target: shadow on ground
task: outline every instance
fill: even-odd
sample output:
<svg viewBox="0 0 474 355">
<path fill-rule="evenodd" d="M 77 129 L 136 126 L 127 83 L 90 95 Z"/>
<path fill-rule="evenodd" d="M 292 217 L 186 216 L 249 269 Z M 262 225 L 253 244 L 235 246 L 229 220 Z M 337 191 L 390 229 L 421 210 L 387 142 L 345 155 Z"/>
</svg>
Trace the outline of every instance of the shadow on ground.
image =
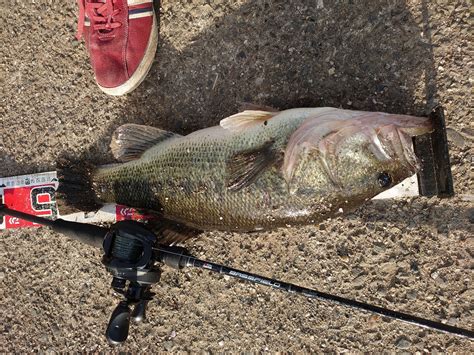
<svg viewBox="0 0 474 355">
<path fill-rule="evenodd" d="M 162 26 L 161 38 L 154 65 L 144 83 L 127 97 L 126 108 L 107 131 L 101 142 L 108 141 L 113 130 L 123 123 L 147 124 L 183 134 L 202 128 L 218 124 L 221 119 L 236 112 L 240 101 L 259 103 L 283 109 L 306 106 L 332 106 L 353 109 L 422 115 L 427 114 L 436 102 L 436 77 L 429 35 L 429 16 L 426 9 L 422 9 L 423 23 L 416 23 L 404 1 L 377 2 L 369 8 L 358 2 L 348 2 L 315 6 L 313 1 L 274 2 L 249 1 L 234 12 L 227 14 L 204 30 L 183 49 L 173 47 L 172 26 L 165 13 L 161 15 L 171 32 Z M 93 148 L 88 156 L 105 163 L 104 157 L 110 157 L 102 144 Z M 418 93 L 421 82 L 424 91 Z"/>
<path fill-rule="evenodd" d="M 226 15 L 204 30 L 183 49 L 178 50 L 173 45 L 168 30 L 163 29 L 155 63 L 144 83 L 127 97 L 126 108 L 106 133 L 104 140 L 110 139 L 111 132 L 121 124 L 128 122 L 151 125 L 183 134 L 202 128 L 218 124 L 221 119 L 236 112 L 240 101 L 260 103 L 283 109 L 306 106 L 331 106 L 347 108 L 423 115 L 430 111 L 435 101 L 436 79 L 430 42 L 425 30 L 428 24 L 416 23 L 403 1 L 373 2 L 369 10 L 364 4 L 353 1 L 316 6 L 314 1 L 267 2 L 251 0 L 234 12 Z M 105 156 L 104 146 L 93 148 L 93 155 Z M 420 82 L 425 82 L 425 92 L 416 92 Z M 429 21 L 426 10 L 423 21 Z"/>
<path fill-rule="evenodd" d="M 403 1 L 378 2 L 369 9 L 361 3 L 327 4 L 319 9 L 313 1 L 274 2 L 250 1 L 233 13 L 228 14 L 202 32 L 184 50 L 176 50 L 168 40 L 169 36 L 163 36 L 157 55 L 156 62 L 143 86 L 130 95 L 127 109 L 120 120 L 147 123 L 183 133 L 219 123 L 220 119 L 235 112 L 239 101 L 251 101 L 275 106 L 283 109 L 301 106 L 331 106 L 402 113 L 424 114 L 427 109 L 424 97 L 431 99 L 432 93 L 416 93 L 419 82 L 425 80 L 425 73 L 435 80 L 429 41 L 423 33 L 425 25 L 415 22 Z M 431 82 L 427 90 L 435 90 Z"/>
</svg>

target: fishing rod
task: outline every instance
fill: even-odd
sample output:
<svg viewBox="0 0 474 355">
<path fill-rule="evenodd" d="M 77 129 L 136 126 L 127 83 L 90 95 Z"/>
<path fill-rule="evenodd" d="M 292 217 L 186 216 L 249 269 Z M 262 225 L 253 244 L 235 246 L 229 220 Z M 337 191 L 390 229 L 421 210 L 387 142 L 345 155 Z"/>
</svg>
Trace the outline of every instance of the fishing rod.
<svg viewBox="0 0 474 355">
<path fill-rule="evenodd" d="M 207 270 L 257 284 L 271 287 L 279 290 L 302 295 L 307 297 L 330 302 L 350 308 L 369 312 L 415 325 L 474 340 L 474 331 L 453 326 L 436 321 L 358 301 L 304 287 L 203 260 L 193 257 L 184 247 L 160 245 L 159 238 L 142 224 L 134 221 L 121 221 L 108 228 L 82 223 L 66 221 L 59 219 L 53 221 L 7 208 L 5 205 L 0 205 L 0 215 L 9 215 L 47 226 L 58 232 L 90 245 L 97 246 L 102 245 L 104 252 L 102 262 L 113 277 L 111 286 L 117 292 L 124 296 L 124 300 L 120 301 L 111 316 L 106 332 L 106 337 L 110 344 L 117 345 L 122 343 L 127 339 L 131 320 L 137 322 L 144 320 L 147 303 L 155 296 L 151 291 L 151 286 L 160 281 L 161 271 L 161 266 L 165 265 L 180 270 L 186 267 L 193 267 Z"/>
</svg>

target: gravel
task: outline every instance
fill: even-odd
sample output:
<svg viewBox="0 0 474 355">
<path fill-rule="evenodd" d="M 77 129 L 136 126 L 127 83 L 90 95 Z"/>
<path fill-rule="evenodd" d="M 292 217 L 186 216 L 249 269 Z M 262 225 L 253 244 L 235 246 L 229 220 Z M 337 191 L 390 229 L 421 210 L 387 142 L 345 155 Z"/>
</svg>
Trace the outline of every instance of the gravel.
<svg viewBox="0 0 474 355">
<path fill-rule="evenodd" d="M 108 146 L 112 130 L 125 122 L 151 125 L 184 134 L 213 125 L 236 110 L 241 100 L 283 108 L 307 106 L 328 106 L 422 115 L 440 103 L 444 108 L 449 129 L 450 151 L 457 197 L 450 199 L 422 198 L 368 203 L 355 213 L 314 226 L 254 234 L 208 233 L 186 245 L 194 255 L 212 260 L 320 290 L 468 328 L 474 329 L 472 268 L 473 240 L 473 164 L 472 77 L 470 6 L 468 1 L 433 2 L 422 0 L 359 1 L 261 0 L 161 0 L 160 44 L 153 67 L 144 83 L 130 95 L 117 98 L 105 96 L 95 85 L 83 44 L 75 41 L 76 3 L 39 0 L 0 3 L 1 38 L 0 175 L 5 176 L 52 170 L 59 155 L 85 155 L 101 163 L 112 162 Z M 161 283 L 153 288 L 157 295 L 149 306 L 144 324 L 132 325 L 128 342 L 116 350 L 131 352 L 185 351 L 194 352 L 280 351 L 317 352 L 474 352 L 472 341 L 333 305 L 193 270 L 178 272 L 165 268 Z M 100 263 L 101 252 L 40 228 L 5 232 L 0 234 L 0 352 L 65 351 L 112 351 L 104 337 L 105 326 L 118 299 L 110 289 L 110 277 Z"/>
</svg>

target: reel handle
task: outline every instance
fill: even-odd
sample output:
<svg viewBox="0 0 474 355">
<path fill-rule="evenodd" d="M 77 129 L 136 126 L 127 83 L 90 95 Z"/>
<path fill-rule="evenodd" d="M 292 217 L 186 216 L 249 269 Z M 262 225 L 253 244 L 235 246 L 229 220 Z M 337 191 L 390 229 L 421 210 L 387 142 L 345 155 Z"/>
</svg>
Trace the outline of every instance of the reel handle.
<svg viewBox="0 0 474 355">
<path fill-rule="evenodd" d="M 129 331 L 130 322 L 131 314 L 131 310 L 127 301 L 121 301 L 117 306 L 113 312 L 109 321 L 106 332 L 106 337 L 109 343 L 114 346 L 122 344 L 127 339 Z"/>
<path fill-rule="evenodd" d="M 135 323 L 139 323 L 145 320 L 146 316 L 146 309 L 148 302 L 148 300 L 140 300 L 135 306 L 131 314 L 131 318 Z"/>
</svg>

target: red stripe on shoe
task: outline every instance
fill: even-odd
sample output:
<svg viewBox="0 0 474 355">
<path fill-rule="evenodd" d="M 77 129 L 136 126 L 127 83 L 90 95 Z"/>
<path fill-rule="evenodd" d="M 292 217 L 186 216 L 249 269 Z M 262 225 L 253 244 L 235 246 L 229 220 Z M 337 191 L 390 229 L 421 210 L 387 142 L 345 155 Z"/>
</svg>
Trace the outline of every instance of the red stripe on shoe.
<svg viewBox="0 0 474 355">
<path fill-rule="evenodd" d="M 147 3 L 143 4 L 130 6 L 128 8 L 129 11 L 133 10 L 144 9 L 149 9 L 149 10 L 153 9 L 153 4 L 151 3 Z"/>
</svg>

